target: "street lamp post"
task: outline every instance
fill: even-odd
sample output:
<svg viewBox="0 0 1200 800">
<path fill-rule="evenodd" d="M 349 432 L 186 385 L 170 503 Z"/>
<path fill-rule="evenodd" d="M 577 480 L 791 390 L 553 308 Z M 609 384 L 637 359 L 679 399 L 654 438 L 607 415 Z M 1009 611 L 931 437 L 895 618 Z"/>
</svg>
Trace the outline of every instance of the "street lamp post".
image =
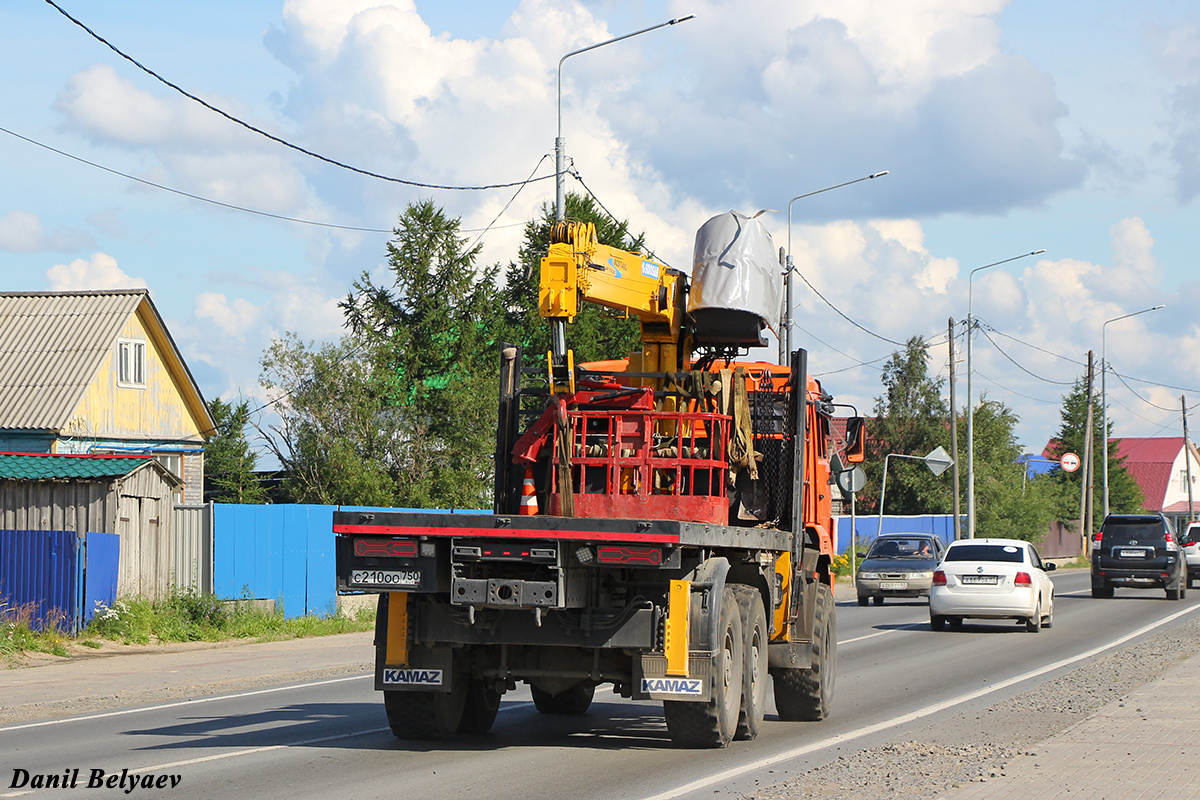
<svg viewBox="0 0 1200 800">
<path fill-rule="evenodd" d="M 785 365 L 790 363 L 789 359 L 791 350 L 791 321 L 793 298 L 793 264 L 791 244 L 792 204 L 797 200 L 879 177 L 889 174 L 890 170 L 884 170 L 860 178 L 796 196 L 791 199 L 788 204 L 788 229 L 785 277 L 785 300 L 783 318 L 781 322 L 779 336 L 779 363 Z"/>
<path fill-rule="evenodd" d="M 1105 387 L 1105 375 L 1107 371 L 1106 352 L 1106 328 L 1108 324 L 1121 320 L 1164 308 L 1162 304 L 1107 320 L 1102 325 L 1101 389 L 1102 403 L 1101 407 L 1102 419 L 1101 424 L 1102 444 L 1103 480 L 1103 503 L 1104 517 L 1108 517 L 1109 511 L 1108 449 L 1107 406 L 1107 397 Z"/>
<path fill-rule="evenodd" d="M 565 213 L 564 180 L 565 146 L 562 130 L 562 67 L 567 58 L 664 27 L 673 25 L 693 19 L 695 15 L 688 15 L 683 17 L 675 18 L 662 23 L 569 52 L 560 59 L 558 66 L 557 106 L 558 126 L 555 144 L 556 179 L 556 220 L 563 220 Z"/>
<path fill-rule="evenodd" d="M 934 476 L 938 476 L 953 465 L 953 461 L 940 445 L 925 456 L 918 456 L 894 453 L 890 453 L 885 456 L 885 465 L 882 478 L 879 502 L 878 518 L 876 536 L 882 535 L 882 526 L 887 474 L 889 459 L 893 457 L 923 461 Z"/>
<path fill-rule="evenodd" d="M 967 330 L 967 383 L 966 388 L 968 453 L 967 458 L 967 538 L 975 538 L 975 504 L 973 454 L 973 416 L 972 393 L 972 346 L 975 321 L 973 317 L 973 278 L 976 272 L 1027 257 L 1044 253 L 1046 249 L 1040 249 L 972 269 L 969 275 Z"/>
</svg>

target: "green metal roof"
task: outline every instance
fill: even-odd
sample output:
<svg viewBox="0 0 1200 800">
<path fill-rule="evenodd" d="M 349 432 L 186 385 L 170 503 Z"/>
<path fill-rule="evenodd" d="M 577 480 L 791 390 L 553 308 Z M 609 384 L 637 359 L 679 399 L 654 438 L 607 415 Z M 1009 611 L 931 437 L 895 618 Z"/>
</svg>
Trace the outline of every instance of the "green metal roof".
<svg viewBox="0 0 1200 800">
<path fill-rule="evenodd" d="M 0 479 L 21 480 L 90 479 L 122 477 L 154 460 L 147 456 L 86 455 L 6 453 L 0 453 Z"/>
</svg>

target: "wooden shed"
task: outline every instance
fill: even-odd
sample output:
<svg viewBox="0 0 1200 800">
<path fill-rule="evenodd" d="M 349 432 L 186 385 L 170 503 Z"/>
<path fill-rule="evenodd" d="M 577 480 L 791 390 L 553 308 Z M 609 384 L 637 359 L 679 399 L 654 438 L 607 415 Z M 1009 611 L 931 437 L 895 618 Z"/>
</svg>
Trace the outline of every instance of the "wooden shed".
<svg viewBox="0 0 1200 800">
<path fill-rule="evenodd" d="M 119 596 L 138 595 L 157 600 L 170 594 L 174 564 L 172 525 L 174 497 L 181 480 L 151 456 L 0 453 L 0 530 L 57 530 L 119 534 L 120 550 L 117 592 Z"/>
</svg>

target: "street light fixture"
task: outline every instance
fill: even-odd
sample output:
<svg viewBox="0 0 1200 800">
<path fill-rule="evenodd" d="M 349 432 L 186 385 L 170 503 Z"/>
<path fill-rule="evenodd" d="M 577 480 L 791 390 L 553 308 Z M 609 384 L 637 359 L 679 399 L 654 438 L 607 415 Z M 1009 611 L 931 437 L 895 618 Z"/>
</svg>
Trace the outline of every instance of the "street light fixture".
<svg viewBox="0 0 1200 800">
<path fill-rule="evenodd" d="M 1045 253 L 1044 248 L 974 268 L 969 274 L 967 332 L 967 386 L 966 390 L 968 454 L 967 463 L 967 490 L 968 494 L 967 511 L 967 538 L 975 538 L 975 504 L 973 454 L 973 415 L 972 392 L 972 346 L 975 321 L 973 315 L 973 278 L 976 272 L 1027 257 Z"/>
<path fill-rule="evenodd" d="M 1101 424 L 1102 436 L 1103 486 L 1103 508 L 1105 518 L 1109 513 L 1108 446 L 1107 409 L 1107 397 L 1105 389 L 1105 376 L 1107 369 L 1105 344 L 1106 328 L 1108 324 L 1121 320 L 1164 308 L 1162 304 L 1104 321 L 1102 327 L 1101 387 L 1102 407 L 1101 405 L 1102 419 Z"/>
<path fill-rule="evenodd" d="M 556 220 L 563 220 L 565 213 L 564 181 L 565 143 L 562 132 L 562 67 L 567 58 L 664 27 L 673 25 L 693 19 L 695 15 L 690 14 L 684 17 L 674 18 L 662 23 L 569 52 L 560 59 L 558 66 L 558 87 L 557 91 L 558 129 L 555 145 L 556 171 Z"/>
<path fill-rule="evenodd" d="M 796 196 L 791 199 L 788 204 L 788 234 L 785 279 L 785 301 L 783 317 L 781 321 L 779 340 L 780 347 L 779 356 L 779 364 L 788 364 L 791 350 L 791 319 L 793 299 L 793 263 L 791 247 L 792 204 L 797 200 L 805 198 L 889 174 L 890 170 L 884 170 L 860 178 Z"/>
</svg>

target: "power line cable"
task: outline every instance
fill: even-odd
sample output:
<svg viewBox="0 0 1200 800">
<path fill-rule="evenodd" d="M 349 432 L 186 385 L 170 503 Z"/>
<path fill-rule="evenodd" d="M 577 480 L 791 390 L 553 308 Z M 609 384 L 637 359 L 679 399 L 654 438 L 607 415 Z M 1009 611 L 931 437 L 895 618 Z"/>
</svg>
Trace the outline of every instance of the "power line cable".
<svg viewBox="0 0 1200 800">
<path fill-rule="evenodd" d="M 1062 400 L 1047 400 L 1027 395 L 998 382 L 982 373 L 977 368 L 972 370 L 973 374 L 982 378 L 997 387 L 1005 391 L 1032 401 L 1049 405 L 1057 405 L 1061 404 Z"/>
<path fill-rule="evenodd" d="M 1115 397 L 1111 397 L 1111 402 L 1120 406 L 1130 413 L 1143 421 L 1153 425 L 1159 424 L 1158 420 L 1152 420 L 1139 413 Z M 1157 431 L 1149 437 L 1144 438 L 1151 438 L 1172 425 L 1177 423 L 1173 420 L 1159 426 Z M 1176 409 L 1168 409 L 1167 410 L 1173 411 Z"/>
<path fill-rule="evenodd" d="M 905 347 L 905 344 L 888 338 L 872 331 L 852 319 L 833 304 L 797 269 L 793 268 L 793 270 L 816 295 L 840 316 L 855 327 L 872 336 L 883 341 L 896 345 L 900 347 Z"/>
<path fill-rule="evenodd" d="M 988 340 L 995 348 L 1002 355 L 1016 367 L 1032 377 L 1044 382 L 1057 385 L 1070 386 L 1074 386 L 1074 381 L 1067 382 L 1052 380 L 1036 374 L 1026 368 L 1006 353 L 991 337 L 988 332 L 988 326 L 976 319 L 977 326 Z"/>
<path fill-rule="evenodd" d="M 478 245 L 482 238 L 492 226 L 508 209 L 523 189 L 531 181 L 527 180 L 517 184 L 517 189 L 509 200 L 498 213 L 490 225 L 484 228 L 470 245 L 465 248 L 457 260 L 465 263 Z M 320 376 L 315 374 L 313 377 L 300 383 L 294 390 L 290 390 L 254 409 L 250 414 L 255 414 L 284 400 Z M 320 371 L 322 376 L 331 369 L 358 355 L 369 342 L 368 338 L 363 340 L 349 352 Z M 544 154 L 530 174 L 532 176 L 549 156 Z"/>
<path fill-rule="evenodd" d="M 1086 366 L 1083 362 L 1061 354 L 1050 351 L 1001 331 L 993 327 L 989 326 L 990 330 L 998 335 L 1012 340 L 1013 341 L 1044 353 L 1066 361 L 1080 367 Z"/>
<path fill-rule="evenodd" d="M 623 228 L 627 225 L 626 221 L 619 220 L 604 204 L 583 180 L 581 175 L 575 167 L 573 161 L 567 171 L 583 188 L 593 200 L 609 218 L 615 224 Z M 648 257 L 670 267 L 670 264 L 655 254 L 654 251 L 643 245 L 643 249 Z"/>
<path fill-rule="evenodd" d="M 391 233 L 391 229 L 379 229 L 322 222 L 290 217 L 236 205 L 201 196 L 160 184 L 122 172 L 58 149 L 0 126 L 0 131 L 65 157 L 117 176 L 151 187 L 202 202 L 233 210 L 279 220 L 329 228 L 361 232 L 384 233 Z"/>
<path fill-rule="evenodd" d="M 833 351 L 856 363 L 859 366 L 868 366 L 868 362 L 864 362 L 849 354 L 835 347 L 793 321 L 791 325 L 806 335 Z"/>
<path fill-rule="evenodd" d="M 182 95 L 230 121 L 281 145 L 321 161 L 368 177 L 420 188 L 462 191 L 478 191 L 519 186 L 522 182 L 511 182 L 481 185 L 451 185 L 420 182 L 380 174 L 344 163 L 309 150 L 265 131 L 219 108 L 188 92 L 144 65 L 115 46 L 65 10 L 52 0 L 44 1 L 95 39 L 148 75 Z M 555 176 L 548 175 L 534 180 L 546 180 Z"/>
<path fill-rule="evenodd" d="M 349 231 L 379 233 L 392 233 L 393 229 L 380 229 L 331 223 L 292 217 L 236 205 L 191 193 L 131 175 L 59 149 L 0 126 L 0 131 L 54 153 L 117 176 L 157 189 L 209 204 L 232 210 L 289 222 Z M 484 228 L 460 229 L 464 233 L 471 233 L 493 229 L 523 226 L 527 223 L 513 223 L 508 225 L 500 226 L 492 224 Z M 548 159 L 550 155 L 544 154 L 538 164 Z"/>
<path fill-rule="evenodd" d="M 1123 376 L 1133 381 L 1146 384 L 1150 386 L 1154 386 L 1192 393 L 1200 393 L 1200 389 L 1172 385 L 1131 376 Z M 1113 374 L 1119 374 L 1110 367 L 1108 372 L 1113 372 Z"/>
<path fill-rule="evenodd" d="M 1135 397 L 1147 405 L 1164 412 L 1174 412 L 1180 409 L 1172 407 L 1163 407 L 1152 402 L 1143 397 L 1127 383 L 1124 377 L 1112 370 L 1109 370 Z"/>
</svg>

